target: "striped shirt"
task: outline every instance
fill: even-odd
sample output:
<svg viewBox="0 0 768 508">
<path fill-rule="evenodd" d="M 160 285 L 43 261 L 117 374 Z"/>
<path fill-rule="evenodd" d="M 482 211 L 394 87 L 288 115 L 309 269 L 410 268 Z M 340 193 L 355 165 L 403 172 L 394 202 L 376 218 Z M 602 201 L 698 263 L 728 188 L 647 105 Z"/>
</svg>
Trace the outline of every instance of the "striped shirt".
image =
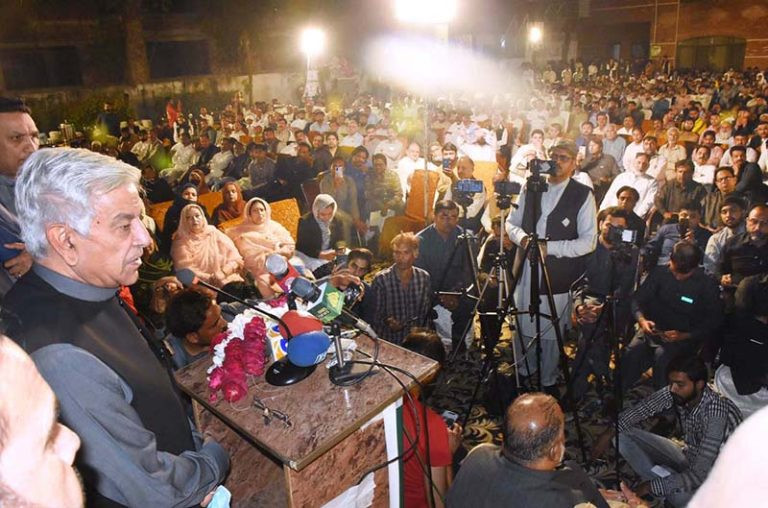
<svg viewBox="0 0 768 508">
<path fill-rule="evenodd" d="M 673 407 L 683 431 L 683 438 L 686 446 L 683 452 L 689 465 L 688 469 L 679 473 L 674 473 L 664 478 L 655 478 L 650 484 L 652 493 L 659 496 L 683 492 L 693 492 L 703 483 L 713 465 L 722 446 L 742 420 L 742 416 L 739 410 L 731 400 L 716 393 L 707 386 L 704 390 L 700 402 L 692 408 L 678 406 L 674 403 L 669 387 L 662 388 L 642 401 L 637 405 L 622 412 L 619 419 L 619 432 L 626 431 L 637 424 Z"/>
<path fill-rule="evenodd" d="M 423 327 L 427 326 L 432 297 L 430 277 L 429 273 L 420 268 L 412 267 L 413 274 L 411 279 L 405 287 L 401 283 L 394 265 L 381 271 L 375 278 L 372 285 L 377 304 L 375 317 L 373 325 L 378 334 L 385 340 L 398 344 L 402 343 L 412 327 Z M 388 317 L 392 317 L 405 326 L 399 331 L 393 331 L 384 323 Z"/>
</svg>

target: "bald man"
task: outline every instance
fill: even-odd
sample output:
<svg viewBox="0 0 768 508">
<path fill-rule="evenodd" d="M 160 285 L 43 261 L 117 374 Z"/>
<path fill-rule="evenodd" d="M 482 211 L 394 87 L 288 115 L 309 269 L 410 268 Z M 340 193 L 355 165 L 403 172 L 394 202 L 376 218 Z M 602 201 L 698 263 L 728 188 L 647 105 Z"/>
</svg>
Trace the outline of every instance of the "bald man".
<svg viewBox="0 0 768 508">
<path fill-rule="evenodd" d="M 521 395 L 506 409 L 503 446 L 484 444 L 473 449 L 466 458 L 447 497 L 448 506 L 460 507 L 464 506 L 483 507 L 512 506 L 571 507 L 587 501 L 597 507 L 608 507 L 607 503 L 585 473 L 575 465 L 561 466 L 565 451 L 564 415 L 556 400 L 551 396 L 539 393 Z"/>
<path fill-rule="evenodd" d="M 38 372 L 30 357 L 17 344 L 0 334 L 0 506 L 26 506 L 83 507 L 83 494 L 81 485 L 72 464 L 81 442 L 71 430 L 57 422 L 57 411 L 53 392 Z"/>
</svg>

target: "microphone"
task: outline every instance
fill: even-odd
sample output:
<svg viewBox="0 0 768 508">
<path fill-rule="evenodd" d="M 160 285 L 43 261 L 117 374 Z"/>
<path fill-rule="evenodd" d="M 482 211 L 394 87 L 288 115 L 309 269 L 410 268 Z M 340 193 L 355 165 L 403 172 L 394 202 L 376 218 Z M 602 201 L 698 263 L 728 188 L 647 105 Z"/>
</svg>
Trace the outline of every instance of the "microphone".
<svg viewBox="0 0 768 508">
<path fill-rule="evenodd" d="M 293 337 L 289 328 L 282 319 L 275 315 L 257 307 L 245 300 L 225 291 L 198 278 L 192 270 L 188 269 L 181 269 L 176 271 L 176 278 L 186 287 L 197 285 L 203 286 L 242 304 L 258 313 L 275 321 L 288 333 L 286 338 L 290 340 Z"/>
<path fill-rule="evenodd" d="M 303 277 L 299 277 L 294 280 L 290 291 L 308 304 L 308 311 L 325 323 L 331 322 L 338 318 L 345 324 L 355 327 L 374 339 L 378 339 L 378 335 L 369 324 L 344 308 L 344 294 L 328 282 L 318 285 Z"/>
<path fill-rule="evenodd" d="M 284 256 L 276 253 L 272 253 L 266 257 L 265 266 L 267 271 L 273 276 L 275 280 L 285 293 L 288 293 L 293 282 L 300 275 L 293 265 L 288 262 Z"/>
<path fill-rule="evenodd" d="M 287 359 L 293 364 L 300 367 L 309 367 L 321 363 L 327 355 L 327 351 L 331 344 L 331 339 L 327 334 L 321 331 L 313 331 L 296 335 L 291 340 L 287 342 Z"/>
</svg>

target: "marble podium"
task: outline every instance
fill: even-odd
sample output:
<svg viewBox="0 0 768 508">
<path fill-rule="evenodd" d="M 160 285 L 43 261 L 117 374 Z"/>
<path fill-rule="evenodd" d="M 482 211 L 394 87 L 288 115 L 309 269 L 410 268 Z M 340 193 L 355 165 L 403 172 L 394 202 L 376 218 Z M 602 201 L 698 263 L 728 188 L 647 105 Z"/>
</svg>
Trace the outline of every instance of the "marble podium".
<svg viewBox="0 0 768 508">
<path fill-rule="evenodd" d="M 233 507 L 316 507 L 323 506 L 356 485 L 367 470 L 400 454 L 399 409 L 403 394 L 402 386 L 389 374 L 381 370 L 353 387 L 339 387 L 331 384 L 325 364 L 320 364 L 310 377 L 292 386 L 275 388 L 261 378 L 250 386 L 248 396 L 234 404 L 221 400 L 211 404 L 206 379 L 210 358 L 204 358 L 177 372 L 176 378 L 180 388 L 191 397 L 200 429 L 214 434 L 230 453 L 232 465 L 225 485 L 232 493 Z M 381 340 L 378 361 L 407 370 L 421 381 L 430 378 L 439 369 L 436 362 Z M 373 506 L 400 506 L 400 472 L 398 461 L 390 466 L 380 469 L 373 475 Z M 255 398 L 269 408 L 285 413 L 293 424 L 290 428 L 274 417 L 267 423 L 262 412 L 252 405 Z M 374 342 L 366 336 L 358 336 L 358 349 L 371 354 Z M 394 372 L 405 386 L 410 387 L 415 383 L 407 376 Z M 369 359 L 357 353 L 356 359 Z"/>
</svg>

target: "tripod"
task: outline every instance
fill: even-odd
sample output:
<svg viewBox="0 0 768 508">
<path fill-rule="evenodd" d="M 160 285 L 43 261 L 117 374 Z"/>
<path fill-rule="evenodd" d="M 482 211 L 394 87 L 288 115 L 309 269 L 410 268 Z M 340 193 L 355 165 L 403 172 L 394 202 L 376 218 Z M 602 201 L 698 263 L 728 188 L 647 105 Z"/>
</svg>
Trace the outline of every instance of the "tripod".
<svg viewBox="0 0 768 508">
<path fill-rule="evenodd" d="M 583 461 L 587 462 L 583 436 L 578 413 L 572 403 L 570 371 L 564 345 L 557 308 L 549 272 L 542 246 L 546 246 L 547 238 L 541 239 L 537 227 L 541 214 L 541 198 L 543 193 L 547 191 L 548 185 L 535 164 L 529 164 L 533 174 L 527 179 L 526 207 L 530 207 L 530 231 L 527 244 L 524 245 L 522 259 L 527 259 L 529 268 L 529 309 L 515 312 L 517 314 L 527 313 L 534 322 L 534 335 L 533 340 L 536 353 L 536 364 L 538 376 L 538 390 L 542 390 L 542 317 L 549 319 L 554 329 L 559 354 L 560 364 L 566 386 L 564 401 L 571 410 L 577 433 L 577 438 Z M 544 314 L 541 309 L 542 281 L 550 315 Z M 523 345 L 524 339 L 519 326 L 517 339 Z M 522 276 L 515 282 L 519 283 Z"/>
</svg>

